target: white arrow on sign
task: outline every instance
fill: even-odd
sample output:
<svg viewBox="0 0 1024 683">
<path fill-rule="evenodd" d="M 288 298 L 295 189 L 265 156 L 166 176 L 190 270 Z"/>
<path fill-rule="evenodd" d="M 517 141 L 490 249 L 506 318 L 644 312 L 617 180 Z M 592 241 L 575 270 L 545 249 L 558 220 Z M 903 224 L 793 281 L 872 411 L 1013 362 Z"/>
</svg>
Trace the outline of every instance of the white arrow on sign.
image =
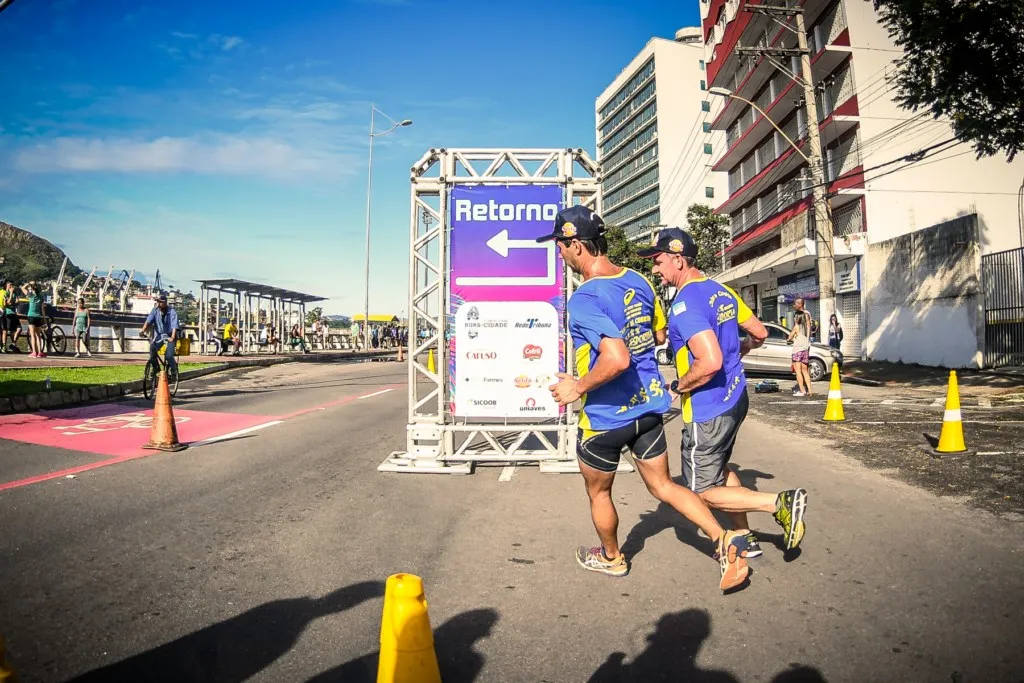
<svg viewBox="0 0 1024 683">
<path fill-rule="evenodd" d="M 470 286 L 505 286 L 514 285 L 523 286 L 554 285 L 556 280 L 556 256 L 553 242 L 538 243 L 534 240 L 509 239 L 508 230 L 504 229 L 485 242 L 488 247 L 504 258 L 508 257 L 510 249 L 546 249 L 546 275 L 533 277 L 521 276 L 471 276 L 457 277 L 455 281 L 457 285 Z"/>
</svg>

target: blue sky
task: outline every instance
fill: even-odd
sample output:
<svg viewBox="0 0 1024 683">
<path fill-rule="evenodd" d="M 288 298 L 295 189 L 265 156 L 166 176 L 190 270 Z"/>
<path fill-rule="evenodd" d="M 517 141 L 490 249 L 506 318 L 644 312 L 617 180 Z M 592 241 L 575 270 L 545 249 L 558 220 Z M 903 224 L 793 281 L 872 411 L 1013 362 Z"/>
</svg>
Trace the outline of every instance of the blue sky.
<svg viewBox="0 0 1024 683">
<path fill-rule="evenodd" d="M 135 268 L 151 278 L 158 267 L 165 281 L 187 290 L 198 277 L 237 277 L 327 296 L 326 312 L 351 314 L 362 309 L 367 136 L 371 101 L 394 119 L 411 118 L 415 123 L 374 142 L 371 310 L 377 312 L 404 312 L 407 294 L 409 167 L 431 147 L 594 147 L 593 100 L 651 36 L 672 37 L 677 27 L 699 24 L 698 0 L 652 2 L 467 2 L 459 0 L 247 0 L 144 2 L 137 0 L 19 0 L 0 15 L 0 83 L 4 83 L 0 115 L 0 218 L 59 244 L 81 268 Z"/>
</svg>

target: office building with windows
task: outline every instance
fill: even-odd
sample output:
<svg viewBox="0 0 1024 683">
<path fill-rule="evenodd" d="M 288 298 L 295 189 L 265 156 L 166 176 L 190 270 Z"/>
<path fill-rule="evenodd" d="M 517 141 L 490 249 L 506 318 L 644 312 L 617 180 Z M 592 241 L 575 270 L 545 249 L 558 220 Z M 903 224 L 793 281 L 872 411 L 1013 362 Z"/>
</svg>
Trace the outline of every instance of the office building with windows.
<svg viewBox="0 0 1024 683">
<path fill-rule="evenodd" d="M 978 160 L 969 145 L 956 141 L 948 121 L 900 108 L 895 99 L 895 62 L 902 54 L 889 37 L 870 3 L 862 0 L 780 0 L 773 5 L 802 8 L 807 33 L 820 136 L 834 239 L 830 246 L 836 265 L 836 309 L 846 333 L 841 349 L 849 356 L 962 367 L 979 366 L 984 351 L 986 292 L 981 290 L 981 263 L 986 254 L 1021 247 L 1016 193 L 1024 175 L 1024 158 L 1009 163 L 1003 155 Z M 791 318 L 793 299 L 803 297 L 818 320 L 817 251 L 810 168 L 802 153 L 809 154 L 799 57 L 763 54 L 740 55 L 736 48 L 797 47 L 793 20 L 750 10 L 747 0 L 700 0 L 705 44 L 706 79 L 722 106 L 709 125 L 726 136 L 715 152 L 713 169 L 727 174 L 727 197 L 715 204 L 717 211 L 730 216 L 732 241 L 725 251 L 728 268 L 717 277 L 734 287 L 762 318 L 770 321 Z"/>
<path fill-rule="evenodd" d="M 648 241 L 655 227 L 666 225 L 685 226 L 686 209 L 695 202 L 715 206 L 724 199 L 725 174 L 711 172 L 711 160 L 725 134 L 711 130 L 710 123 L 715 113 L 706 94 L 707 85 L 701 28 L 691 27 L 678 30 L 675 40 L 652 38 L 596 100 L 595 112 L 598 159 L 602 168 L 602 196 L 603 216 L 608 223 L 620 225 L 633 240 Z"/>
</svg>

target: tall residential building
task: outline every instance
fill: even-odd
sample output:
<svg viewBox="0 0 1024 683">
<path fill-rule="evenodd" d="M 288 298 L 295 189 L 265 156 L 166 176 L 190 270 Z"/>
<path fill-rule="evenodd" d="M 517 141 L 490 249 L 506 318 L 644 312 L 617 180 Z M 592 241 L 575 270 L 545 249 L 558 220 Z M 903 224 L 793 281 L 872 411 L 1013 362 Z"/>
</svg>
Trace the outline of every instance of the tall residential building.
<svg viewBox="0 0 1024 683">
<path fill-rule="evenodd" d="M 852 356 L 956 366 L 978 366 L 985 341 L 980 269 L 983 254 L 1019 247 L 1017 189 L 1024 174 L 1024 158 L 1010 164 L 1003 156 L 978 160 L 968 145 L 955 142 L 949 122 L 901 109 L 895 102 L 894 61 L 901 57 L 869 1 L 852 0 L 781 0 L 770 4 L 802 7 L 810 52 L 826 181 L 835 238 L 831 246 L 836 263 L 836 309 L 845 329 L 843 352 Z M 738 98 L 713 96 L 724 104 L 709 126 L 726 134 L 713 169 L 727 173 L 728 197 L 717 203 L 717 212 L 730 215 L 733 241 L 725 251 L 730 267 L 717 277 L 733 286 L 766 321 L 791 317 L 793 299 L 803 297 L 817 320 L 819 308 L 811 172 L 803 156 L 792 148 L 787 136 L 808 154 L 806 121 L 798 57 L 738 55 L 736 47 L 797 47 L 793 23 L 746 9 L 761 3 L 744 0 L 701 0 L 708 88 L 723 88 L 758 105 L 770 120 Z M 955 245 L 942 236 L 956 233 Z"/>
<path fill-rule="evenodd" d="M 714 206 L 722 201 L 725 188 L 724 174 L 710 172 L 711 159 L 724 135 L 710 131 L 710 122 L 714 114 L 705 90 L 707 86 L 701 28 L 690 27 L 678 30 L 675 41 L 657 38 L 651 40 L 596 100 L 595 109 L 598 159 L 602 167 L 602 202 L 605 221 L 622 226 L 629 237 L 648 241 L 654 228 L 665 225 L 684 226 L 687 207 L 696 202 Z"/>
</svg>

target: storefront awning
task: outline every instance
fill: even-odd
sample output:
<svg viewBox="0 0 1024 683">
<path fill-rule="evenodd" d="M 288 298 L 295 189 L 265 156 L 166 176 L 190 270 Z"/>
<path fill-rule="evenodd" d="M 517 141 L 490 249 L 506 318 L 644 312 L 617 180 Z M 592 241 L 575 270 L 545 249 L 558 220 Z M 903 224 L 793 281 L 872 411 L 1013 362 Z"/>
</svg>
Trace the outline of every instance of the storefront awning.
<svg viewBox="0 0 1024 683">
<path fill-rule="evenodd" d="M 778 249 L 729 269 L 715 276 L 716 280 L 726 284 L 740 286 L 769 281 L 781 276 L 799 272 L 813 266 L 816 256 L 816 246 L 813 240 L 805 239 L 797 243 Z"/>
</svg>

